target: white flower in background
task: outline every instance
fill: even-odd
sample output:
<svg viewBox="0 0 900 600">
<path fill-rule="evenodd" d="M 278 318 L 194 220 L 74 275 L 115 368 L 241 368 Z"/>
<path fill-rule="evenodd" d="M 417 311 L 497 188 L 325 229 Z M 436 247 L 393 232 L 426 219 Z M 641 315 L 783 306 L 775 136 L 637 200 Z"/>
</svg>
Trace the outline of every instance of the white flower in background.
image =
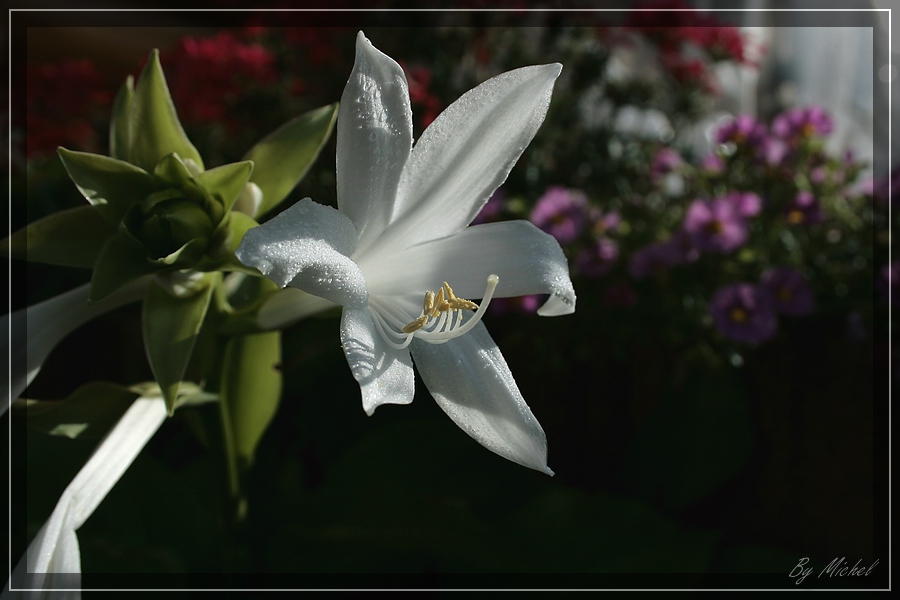
<svg viewBox="0 0 900 600">
<path fill-rule="evenodd" d="M 4 343 L 4 348 L 11 351 L 11 356 L 4 356 L 4 361 L 11 369 L 8 386 L 2 390 L 6 400 L 0 405 L 0 414 L 8 410 L 11 402 L 17 399 L 36 376 L 46 358 L 59 342 L 76 329 L 96 317 L 121 306 L 143 299 L 149 279 L 144 277 L 126 286 L 102 300 L 92 303 L 88 302 L 90 284 L 84 285 L 27 308 L 2 316 L 0 331 L 7 333 L 9 345 Z M 25 371 L 21 370 L 20 365 L 25 365 Z"/>
<path fill-rule="evenodd" d="M 167 412 L 162 396 L 147 396 L 136 399 L 119 421 L 98 446 L 91 457 L 65 490 L 50 517 L 30 544 L 25 557 L 20 561 L 4 591 L 4 597 L 12 589 L 32 590 L 33 597 L 60 598 L 80 598 L 80 578 L 81 568 L 80 553 L 76 530 L 82 526 L 121 477 L 166 418 Z"/>
<path fill-rule="evenodd" d="M 341 100 L 337 129 L 337 180 L 338 210 L 305 199 L 245 235 L 235 255 L 282 287 L 294 287 L 342 306 L 341 337 L 345 355 L 362 391 L 363 406 L 368 415 L 384 403 L 407 404 L 414 396 L 413 360 L 436 402 L 466 432 L 490 450 L 517 463 L 548 473 L 545 434 L 526 404 L 501 353 L 480 320 L 491 298 L 543 293 L 552 294 L 538 314 L 550 316 L 574 312 L 575 296 L 562 250 L 556 240 L 524 220 L 468 226 L 491 195 L 503 181 L 544 120 L 555 81 L 562 68 L 559 64 L 526 67 L 499 75 L 472 89 L 447 108 L 412 146 L 412 117 L 406 79 L 399 64 L 379 51 L 360 33 L 357 40 L 355 65 Z M 484 298 L 480 307 L 461 298 Z"/>
</svg>

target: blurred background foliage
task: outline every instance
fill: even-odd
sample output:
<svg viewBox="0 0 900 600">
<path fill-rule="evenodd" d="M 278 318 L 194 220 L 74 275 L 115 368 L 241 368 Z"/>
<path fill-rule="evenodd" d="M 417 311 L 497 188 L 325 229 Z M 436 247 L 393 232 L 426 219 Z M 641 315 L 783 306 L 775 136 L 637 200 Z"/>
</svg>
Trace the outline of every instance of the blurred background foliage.
<svg viewBox="0 0 900 600">
<path fill-rule="evenodd" d="M 479 447 L 437 409 L 422 384 L 411 407 L 386 406 L 367 419 L 340 348 L 334 312 L 302 322 L 283 333 L 283 399 L 247 477 L 247 518 L 234 522 L 211 407 L 180 410 L 162 429 L 79 533 L 84 572 L 179 573 L 235 571 L 275 572 L 788 573 L 804 555 L 826 564 L 837 555 L 875 561 L 876 506 L 884 497 L 875 470 L 874 404 L 894 367 L 887 361 L 887 290 L 898 285 L 888 255 L 887 180 L 873 180 L 871 165 L 851 149 L 825 150 L 835 119 L 820 107 L 783 104 L 756 115 L 722 110 L 729 72 L 753 78 L 767 58 L 764 43 L 717 17 L 696 12 L 620 13 L 595 26 L 577 26 L 565 14 L 453 13 L 437 27 L 364 27 L 368 38 L 407 70 L 416 137 L 452 100 L 492 75 L 527 64 L 563 63 L 546 122 L 479 219 L 527 218 L 557 236 L 569 256 L 579 304 L 573 317 L 537 319 L 533 298 L 501 304 L 485 319 L 548 438 L 553 479 L 511 464 Z M 355 27 L 283 27 L 278 13 L 245 13 L 243 27 L 144 30 L 53 29 L 29 31 L 26 122 L 14 125 L 12 228 L 83 201 L 55 156 L 56 145 L 105 154 L 110 99 L 126 74 L 137 74 L 149 49 L 157 46 L 182 123 L 209 167 L 235 161 L 251 143 L 298 113 L 338 100 L 353 62 Z M 124 307 L 80 329 L 57 348 L 28 392 L 32 398 L 60 398 L 94 378 L 128 384 L 151 378 L 140 341 L 137 307 Z M 53 438 L 31 430 L 27 450 L 28 537 L 36 532 L 94 445 L 92 441 Z M 30 264 L 23 272 L 28 292 L 14 300 L 27 305 L 88 281 L 89 272 Z M 309 195 L 319 203 L 335 203 L 333 138 L 308 176 L 281 207 Z M 47 40 L 60 34 L 64 54 Z M 772 283 L 772 268 L 790 272 Z"/>
</svg>

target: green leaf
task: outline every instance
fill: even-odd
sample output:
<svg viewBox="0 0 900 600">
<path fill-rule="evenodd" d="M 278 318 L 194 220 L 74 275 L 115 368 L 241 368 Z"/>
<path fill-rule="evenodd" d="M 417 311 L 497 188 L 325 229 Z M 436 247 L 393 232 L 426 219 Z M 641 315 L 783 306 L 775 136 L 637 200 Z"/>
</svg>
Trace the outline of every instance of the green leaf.
<svg viewBox="0 0 900 600">
<path fill-rule="evenodd" d="M 282 201 L 305 175 L 317 157 L 329 137 L 337 116 L 338 103 L 335 103 L 312 111 L 293 119 L 270 134 L 249 150 L 243 159 L 254 161 L 255 167 L 250 180 L 258 185 L 264 194 L 256 217 L 260 217 Z"/>
<path fill-rule="evenodd" d="M 129 235 L 123 232 L 119 232 L 108 238 L 95 262 L 91 282 L 90 302 L 97 301 L 120 288 L 124 285 L 142 276 L 160 270 L 165 265 L 157 265 L 148 260 L 143 246 Z"/>
<path fill-rule="evenodd" d="M 110 155 L 114 158 L 125 161 L 129 161 L 131 148 L 130 112 L 134 93 L 134 78 L 129 75 L 117 94 L 114 101 L 110 124 L 109 142 L 110 146 Z"/>
<path fill-rule="evenodd" d="M 25 409 L 27 421 L 30 425 L 54 435 L 68 437 L 99 438 L 115 424 L 139 394 L 125 387 L 113 383 L 96 381 L 81 386 L 65 399 L 59 401 L 19 400 L 13 406 Z"/>
<path fill-rule="evenodd" d="M 0 243 L 0 254 L 6 255 L 8 246 L 10 257 L 35 262 L 71 267 L 92 268 L 103 246 L 109 237 L 115 234 L 117 230 L 93 207 L 87 205 L 56 212 L 32 223 L 15 233 L 9 238 Z"/>
<path fill-rule="evenodd" d="M 143 306 L 142 322 L 146 353 L 156 380 L 160 387 L 170 415 L 174 412 L 177 391 L 191 357 L 196 339 L 207 312 L 214 287 L 215 275 L 207 275 L 207 285 L 200 290 L 186 297 L 176 297 L 162 287 L 155 281 L 150 285 Z"/>
<path fill-rule="evenodd" d="M 248 181 L 254 168 L 254 164 L 251 160 L 232 163 L 199 173 L 193 178 L 196 182 L 221 203 L 226 213 L 230 210 Z"/>
<path fill-rule="evenodd" d="M 246 468 L 252 464 L 256 447 L 278 408 L 282 386 L 281 374 L 278 369 L 281 359 L 280 331 L 272 331 L 258 334 L 232 337 L 226 346 L 220 393 L 220 398 L 226 403 L 232 426 L 234 448 L 241 465 Z"/>
<path fill-rule="evenodd" d="M 129 163 L 117 159 L 95 154 L 71 151 L 60 147 L 57 152 L 70 177 L 87 200 L 113 225 L 118 225 L 128 208 L 159 188 L 157 183 L 149 173 Z"/>
<path fill-rule="evenodd" d="M 135 88 L 131 111 L 130 128 L 132 139 L 130 159 L 133 163 L 149 171 L 167 154 L 176 153 L 183 159 L 191 158 L 202 169 L 204 165 L 199 154 L 184 132 L 176 113 L 159 60 L 158 50 L 153 50 Z"/>
</svg>

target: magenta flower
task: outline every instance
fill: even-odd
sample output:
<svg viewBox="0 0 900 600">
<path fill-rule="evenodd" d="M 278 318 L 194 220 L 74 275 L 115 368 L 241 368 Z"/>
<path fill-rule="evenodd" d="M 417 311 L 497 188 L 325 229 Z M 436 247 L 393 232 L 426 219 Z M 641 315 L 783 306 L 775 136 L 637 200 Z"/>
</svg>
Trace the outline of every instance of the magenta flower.
<svg viewBox="0 0 900 600">
<path fill-rule="evenodd" d="M 701 163 L 701 168 L 709 173 L 721 173 L 725 169 L 725 164 L 721 157 L 715 154 L 711 154 L 704 158 Z"/>
<path fill-rule="evenodd" d="M 772 167 L 778 167 L 782 165 L 788 157 L 790 153 L 790 148 L 784 140 L 773 136 L 766 136 L 766 137 L 759 149 L 760 157 L 764 163 Z"/>
<path fill-rule="evenodd" d="M 793 224 L 811 224 L 820 222 L 825 218 L 818 201 L 810 191 L 802 190 L 797 193 L 795 198 L 788 206 L 785 212 L 785 217 L 788 223 Z"/>
<path fill-rule="evenodd" d="M 717 288 L 710 302 L 709 310 L 719 330 L 727 337 L 735 341 L 753 345 L 759 344 L 773 337 L 777 328 L 777 321 L 769 297 L 760 287 L 745 283 L 740 283 Z"/>
<path fill-rule="evenodd" d="M 516 297 L 502 298 L 497 298 L 492 301 L 488 309 L 489 313 L 499 316 L 504 314 L 515 313 L 532 315 L 536 314 L 538 310 L 544 303 L 546 296 L 537 294 L 539 295 L 528 295 Z"/>
<path fill-rule="evenodd" d="M 665 242 L 651 244 L 635 252 L 629 263 L 629 272 L 632 278 L 639 280 L 666 270 L 672 267 L 695 261 L 698 257 L 698 251 L 692 246 L 689 235 L 680 230 Z"/>
<path fill-rule="evenodd" d="M 618 227 L 621 221 L 619 213 L 615 212 L 605 213 L 597 207 L 593 207 L 588 210 L 588 215 L 591 222 L 594 233 L 599 236 L 605 235 L 610 232 L 614 232 Z"/>
<path fill-rule="evenodd" d="M 804 276 L 795 269 L 787 267 L 774 267 L 763 273 L 761 280 L 762 289 L 769 295 L 773 309 L 776 313 L 794 316 L 803 316 L 811 313 L 815 305 L 814 295 Z"/>
<path fill-rule="evenodd" d="M 746 223 L 737 204 L 726 198 L 719 198 L 710 200 L 695 200 L 689 207 L 684 220 L 683 228 L 690 236 L 695 247 L 701 250 L 724 253 L 730 252 L 741 246 L 746 242 L 748 231 Z"/>
<path fill-rule="evenodd" d="M 762 145 L 766 138 L 766 130 L 765 125 L 759 122 L 753 117 L 749 115 L 739 115 L 719 128 L 716 133 L 716 139 L 719 144 L 723 144 L 732 142 L 739 146 L 746 144 L 750 146 L 758 147 Z"/>
<path fill-rule="evenodd" d="M 576 263 L 580 272 L 589 277 L 599 277 L 609 272 L 618 257 L 619 253 L 618 245 L 613 241 L 607 238 L 600 238 L 594 243 L 583 250 L 576 256 Z"/>
<path fill-rule="evenodd" d="M 829 114 L 821 106 L 814 105 L 806 107 L 794 108 L 780 114 L 772 121 L 772 132 L 784 139 L 794 140 L 798 138 L 816 135 L 823 136 L 829 134 L 833 129 L 833 122 Z"/>
<path fill-rule="evenodd" d="M 653 160 L 651 167 L 651 177 L 657 179 L 671 172 L 679 167 L 683 162 L 679 153 L 670 148 L 664 147 L 658 151 Z"/>
<path fill-rule="evenodd" d="M 559 186 L 551 186 L 537 202 L 530 215 L 530 221 L 543 231 L 552 235 L 562 244 L 570 243 L 576 240 L 584 230 L 588 222 L 587 209 L 587 200 L 584 193 Z"/>
<path fill-rule="evenodd" d="M 734 190 L 724 197 L 724 198 L 733 204 L 740 216 L 746 218 L 755 216 L 759 214 L 761 210 L 762 202 L 761 198 L 756 194 L 752 192 L 742 192 Z"/>
</svg>

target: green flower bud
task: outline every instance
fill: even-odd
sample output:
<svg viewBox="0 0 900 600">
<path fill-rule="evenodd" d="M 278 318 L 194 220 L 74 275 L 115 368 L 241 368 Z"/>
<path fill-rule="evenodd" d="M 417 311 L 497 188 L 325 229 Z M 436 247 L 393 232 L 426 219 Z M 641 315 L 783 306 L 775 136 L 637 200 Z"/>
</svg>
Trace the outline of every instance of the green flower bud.
<svg viewBox="0 0 900 600">
<path fill-rule="evenodd" d="M 207 204 L 190 197 L 197 194 L 187 194 L 181 189 L 168 188 L 150 195 L 142 202 L 134 206 L 126 213 L 123 223 L 124 229 L 145 247 L 149 259 L 159 260 L 167 257 L 192 241 L 201 242 L 210 238 L 218 223 L 205 209 Z M 179 256 L 179 263 L 190 264 L 199 259 L 206 243 L 195 243 L 196 249 L 184 256 Z"/>
</svg>

